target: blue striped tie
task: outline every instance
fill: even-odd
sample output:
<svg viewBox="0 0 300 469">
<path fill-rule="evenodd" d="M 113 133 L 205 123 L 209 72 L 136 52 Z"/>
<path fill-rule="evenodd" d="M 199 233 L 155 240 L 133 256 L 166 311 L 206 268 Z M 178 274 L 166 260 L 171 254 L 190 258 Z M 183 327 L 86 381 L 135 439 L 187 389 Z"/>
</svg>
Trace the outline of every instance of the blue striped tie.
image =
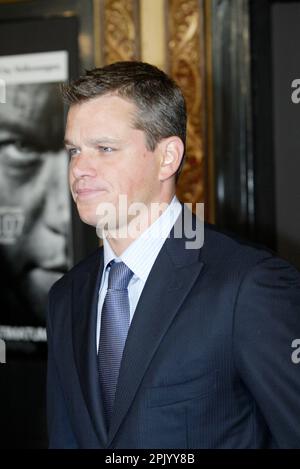
<svg viewBox="0 0 300 469">
<path fill-rule="evenodd" d="M 120 366 L 123 352 L 130 322 L 130 311 L 127 287 L 132 276 L 133 272 L 122 262 L 113 262 L 110 269 L 108 281 L 108 288 L 103 305 L 101 316 L 101 326 L 98 356 L 100 379 L 104 402 L 104 409 L 108 427 L 110 422 L 115 396 Z"/>
</svg>

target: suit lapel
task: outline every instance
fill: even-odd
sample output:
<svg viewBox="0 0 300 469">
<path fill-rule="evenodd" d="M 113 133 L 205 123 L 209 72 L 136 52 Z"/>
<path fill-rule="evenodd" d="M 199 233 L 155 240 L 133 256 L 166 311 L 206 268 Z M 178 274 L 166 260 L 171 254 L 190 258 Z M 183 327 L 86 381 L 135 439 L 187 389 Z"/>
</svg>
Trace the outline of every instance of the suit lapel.
<svg viewBox="0 0 300 469">
<path fill-rule="evenodd" d="M 201 272 L 203 265 L 199 260 L 199 250 L 185 250 L 184 239 L 167 239 L 150 273 L 142 293 L 129 330 L 120 371 L 113 413 L 108 438 L 108 446 L 110 445 L 124 418 L 134 398 L 140 384 L 154 354 L 193 285 Z"/>
<path fill-rule="evenodd" d="M 73 281 L 73 305 L 72 309 L 73 315 L 72 321 L 73 343 L 74 355 L 83 394 L 93 423 L 97 434 L 102 445 L 105 446 L 107 435 L 103 412 L 100 386 L 99 382 L 97 361 L 96 340 L 97 309 L 99 288 L 103 270 L 103 254 L 99 251 L 95 262 L 89 270 L 84 272 L 79 272 Z"/>
</svg>

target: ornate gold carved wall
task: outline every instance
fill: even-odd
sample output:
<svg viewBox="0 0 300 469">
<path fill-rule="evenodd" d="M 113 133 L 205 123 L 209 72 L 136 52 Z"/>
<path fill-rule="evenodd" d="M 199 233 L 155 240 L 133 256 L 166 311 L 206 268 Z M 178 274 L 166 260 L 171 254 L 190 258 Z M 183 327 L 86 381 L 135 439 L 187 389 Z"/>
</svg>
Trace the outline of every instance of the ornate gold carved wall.
<svg viewBox="0 0 300 469">
<path fill-rule="evenodd" d="M 186 160 L 178 184 L 178 197 L 185 202 L 204 202 L 205 196 L 205 168 L 204 164 L 205 130 L 204 81 L 204 61 L 203 44 L 204 40 L 203 25 L 203 12 L 202 3 L 197 0 L 168 0 L 168 58 L 169 72 L 183 90 L 186 99 L 189 118 L 188 120 Z"/>
<path fill-rule="evenodd" d="M 209 122 L 205 97 L 207 92 L 205 85 L 206 67 L 209 63 L 205 64 L 205 52 L 207 52 L 204 24 L 207 20 L 205 13 L 208 0 L 94 0 L 97 4 L 101 5 L 101 14 L 97 14 L 101 24 L 101 56 L 98 65 L 110 63 L 119 60 L 147 59 L 145 55 L 150 49 L 144 50 L 145 46 L 151 44 L 151 62 L 166 70 L 178 83 L 183 90 L 186 99 L 189 118 L 188 120 L 186 160 L 178 184 L 177 196 L 184 202 L 205 202 L 206 219 L 213 221 L 213 196 L 213 182 L 207 179 L 212 177 L 210 166 L 211 155 L 207 151 L 206 144 L 210 139 L 206 135 L 209 126 Z M 158 44 L 153 37 L 153 28 L 148 28 L 148 22 L 153 20 L 153 16 L 162 19 L 161 26 L 165 30 L 166 44 Z M 150 5 L 143 3 L 151 1 L 151 10 L 147 9 Z M 165 24 L 162 20 L 165 15 Z M 151 18 L 148 17 L 151 12 Z"/>
<path fill-rule="evenodd" d="M 117 61 L 126 60 L 133 60 L 139 58 L 139 2 L 136 0 L 104 0 L 104 63 L 107 64 Z"/>
</svg>

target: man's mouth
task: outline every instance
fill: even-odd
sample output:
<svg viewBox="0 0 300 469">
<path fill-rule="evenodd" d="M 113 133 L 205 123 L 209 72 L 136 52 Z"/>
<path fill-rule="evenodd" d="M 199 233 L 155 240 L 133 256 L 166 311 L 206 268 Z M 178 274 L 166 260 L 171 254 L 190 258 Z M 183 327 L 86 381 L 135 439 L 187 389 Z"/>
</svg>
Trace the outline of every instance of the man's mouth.
<svg viewBox="0 0 300 469">
<path fill-rule="evenodd" d="M 89 199 L 99 195 L 101 193 L 107 192 L 103 189 L 85 188 L 83 189 L 77 189 L 75 192 L 76 200 L 80 200 Z"/>
</svg>

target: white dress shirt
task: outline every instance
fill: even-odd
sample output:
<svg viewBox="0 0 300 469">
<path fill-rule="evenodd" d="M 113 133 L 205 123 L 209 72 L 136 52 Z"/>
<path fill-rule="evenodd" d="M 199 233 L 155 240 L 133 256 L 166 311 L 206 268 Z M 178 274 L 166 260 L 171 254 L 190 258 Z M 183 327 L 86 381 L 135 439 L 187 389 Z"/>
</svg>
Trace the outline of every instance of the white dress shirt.
<svg viewBox="0 0 300 469">
<path fill-rule="evenodd" d="M 104 255 L 104 267 L 99 292 L 96 337 L 96 346 L 98 351 L 99 344 L 102 308 L 107 290 L 109 270 L 108 264 L 113 260 L 116 262 L 124 262 L 132 271 L 133 275 L 128 285 L 128 291 L 130 310 L 130 323 L 131 323 L 135 310 L 149 274 L 158 255 L 163 245 L 181 212 L 182 207 L 175 195 L 168 207 L 156 221 L 136 239 L 131 243 L 121 256 L 117 257 L 106 238 L 103 239 Z"/>
</svg>

